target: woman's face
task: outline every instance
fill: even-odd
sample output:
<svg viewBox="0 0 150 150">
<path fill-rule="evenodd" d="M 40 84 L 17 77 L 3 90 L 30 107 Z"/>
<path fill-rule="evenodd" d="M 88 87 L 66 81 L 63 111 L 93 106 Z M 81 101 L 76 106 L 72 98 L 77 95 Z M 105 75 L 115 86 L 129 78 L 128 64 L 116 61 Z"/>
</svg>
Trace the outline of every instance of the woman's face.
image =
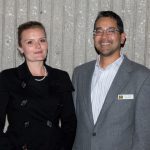
<svg viewBox="0 0 150 150">
<path fill-rule="evenodd" d="M 47 55 L 48 47 L 48 45 L 45 33 L 43 29 L 39 28 L 30 28 L 32 29 L 27 29 L 22 32 L 21 37 L 21 46 L 19 48 L 20 51 L 24 56 L 27 62 L 33 62 L 40 61 L 44 61 Z"/>
</svg>

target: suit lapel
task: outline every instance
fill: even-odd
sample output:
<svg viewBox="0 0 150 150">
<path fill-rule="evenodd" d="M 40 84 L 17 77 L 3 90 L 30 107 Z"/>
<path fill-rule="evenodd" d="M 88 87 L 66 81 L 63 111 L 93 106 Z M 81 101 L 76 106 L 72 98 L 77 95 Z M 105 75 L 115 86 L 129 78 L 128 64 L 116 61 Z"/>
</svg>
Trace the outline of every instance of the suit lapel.
<svg viewBox="0 0 150 150">
<path fill-rule="evenodd" d="M 131 63 L 131 61 L 130 61 L 125 57 L 122 64 L 121 65 L 115 77 L 109 90 L 104 103 L 101 111 L 96 124 L 101 124 L 103 120 L 103 119 L 105 116 L 106 112 L 109 108 L 118 95 L 119 94 L 120 94 L 122 90 L 126 85 L 128 82 L 128 81 L 130 78 L 129 72 L 132 70 Z"/>
<path fill-rule="evenodd" d="M 83 85 L 82 83 L 83 88 L 81 89 L 84 89 L 83 94 L 84 92 L 83 97 L 84 95 L 83 101 L 84 99 L 85 108 L 90 120 L 90 121 L 94 127 L 93 116 L 92 112 L 91 99 L 91 83 L 94 70 L 95 66 L 95 62 L 97 61 L 94 61 L 92 62 L 87 66 L 88 68 L 87 67 L 87 72 L 84 72 Z"/>
</svg>

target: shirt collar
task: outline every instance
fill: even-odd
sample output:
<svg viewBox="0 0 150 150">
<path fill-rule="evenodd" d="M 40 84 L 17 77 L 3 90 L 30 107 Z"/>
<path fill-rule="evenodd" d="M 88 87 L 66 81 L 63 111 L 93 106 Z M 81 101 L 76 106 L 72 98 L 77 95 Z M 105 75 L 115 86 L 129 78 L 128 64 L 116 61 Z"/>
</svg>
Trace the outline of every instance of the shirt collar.
<svg viewBox="0 0 150 150">
<path fill-rule="evenodd" d="M 124 58 L 124 56 L 121 52 L 120 55 L 120 57 L 111 64 L 106 67 L 106 69 L 112 67 L 110 66 L 114 66 L 119 67 L 121 64 Z M 100 55 L 98 55 L 96 61 L 95 67 L 101 70 L 105 70 L 99 65 L 100 59 Z"/>
</svg>

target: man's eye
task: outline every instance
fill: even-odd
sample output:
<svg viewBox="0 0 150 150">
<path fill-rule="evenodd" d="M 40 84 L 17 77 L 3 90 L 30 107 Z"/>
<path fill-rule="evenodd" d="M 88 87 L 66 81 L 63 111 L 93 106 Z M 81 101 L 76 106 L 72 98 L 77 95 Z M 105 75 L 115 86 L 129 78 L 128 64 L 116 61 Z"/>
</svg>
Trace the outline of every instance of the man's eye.
<svg viewBox="0 0 150 150">
<path fill-rule="evenodd" d="M 106 32 L 110 33 L 114 33 L 116 31 L 112 29 L 111 29 Z"/>
<path fill-rule="evenodd" d="M 96 30 L 96 33 L 103 33 L 103 31 L 101 30 Z"/>
</svg>

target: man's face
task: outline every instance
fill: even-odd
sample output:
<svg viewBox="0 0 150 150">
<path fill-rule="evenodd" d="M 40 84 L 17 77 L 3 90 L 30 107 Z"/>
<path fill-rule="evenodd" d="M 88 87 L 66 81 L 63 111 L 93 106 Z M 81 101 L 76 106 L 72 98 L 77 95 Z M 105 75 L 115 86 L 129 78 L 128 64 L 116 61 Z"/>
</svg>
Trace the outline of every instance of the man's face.
<svg viewBox="0 0 150 150">
<path fill-rule="evenodd" d="M 96 24 L 96 30 L 93 38 L 94 40 L 94 45 L 97 51 L 100 55 L 105 57 L 110 56 L 115 56 L 120 54 L 121 44 L 123 44 L 124 43 L 126 38 L 125 33 L 120 33 L 118 28 L 116 20 L 113 19 L 109 17 L 103 17 L 97 21 Z"/>
</svg>

